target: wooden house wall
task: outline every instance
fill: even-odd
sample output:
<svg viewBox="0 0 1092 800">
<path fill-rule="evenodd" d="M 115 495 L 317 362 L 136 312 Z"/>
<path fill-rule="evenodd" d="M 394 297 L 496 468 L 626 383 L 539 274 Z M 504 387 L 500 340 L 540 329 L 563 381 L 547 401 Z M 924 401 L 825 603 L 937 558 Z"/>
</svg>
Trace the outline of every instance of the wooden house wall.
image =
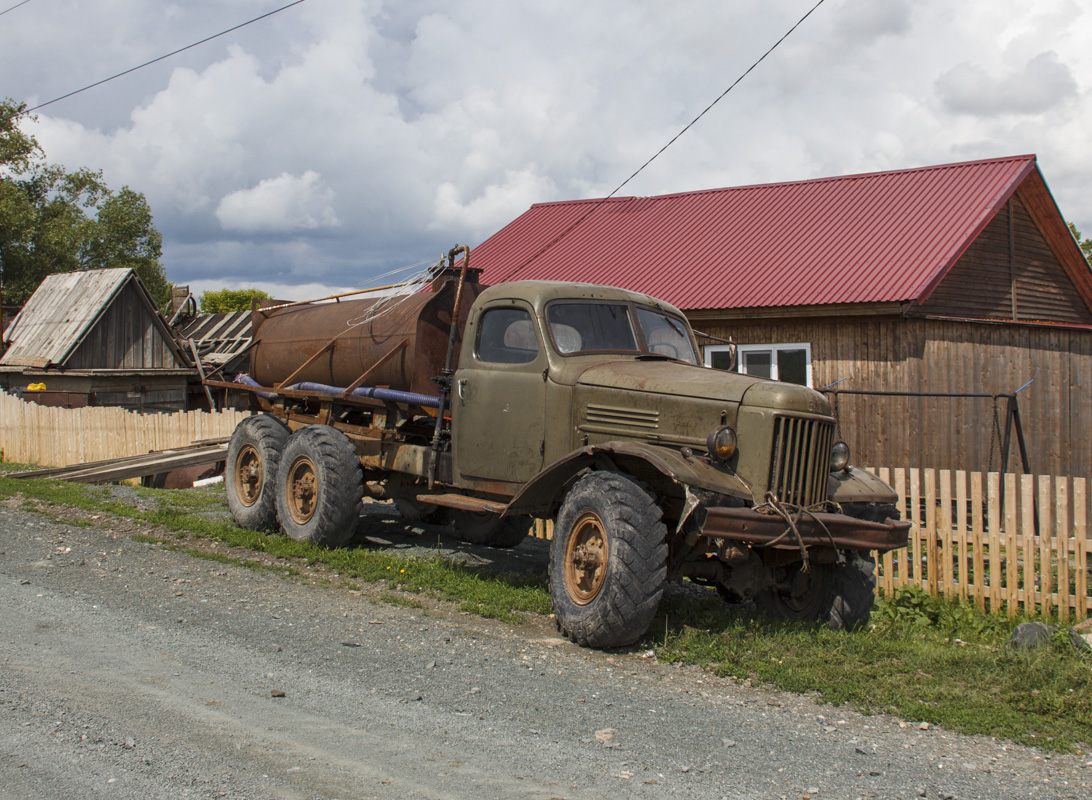
<svg viewBox="0 0 1092 800">
<path fill-rule="evenodd" d="M 837 389 L 925 392 L 1012 393 L 1032 378 L 1036 381 L 1019 393 L 1019 405 L 1033 473 L 1089 476 L 1092 463 L 1092 331 L 1087 330 L 891 317 L 802 318 L 795 320 L 714 321 L 702 318 L 694 327 L 741 344 L 810 342 L 814 385 L 817 389 L 843 379 Z M 836 400 L 841 436 L 853 449 L 854 463 L 879 467 L 928 467 L 985 471 L 1000 469 L 1000 448 L 993 431 L 994 403 L 989 399 L 921 398 L 842 395 Z M 1021 472 L 1015 436 L 1006 469 Z M 998 421 L 1004 430 L 1005 402 L 998 401 Z"/>
<path fill-rule="evenodd" d="M 1072 324 L 1092 324 L 1092 312 L 1079 299 L 1079 293 L 1055 253 L 1019 197 L 1013 197 L 968 248 L 923 305 L 914 307 L 911 312 L 922 315 L 1049 322 Z"/>
<path fill-rule="evenodd" d="M 77 348 L 64 363 L 66 369 L 144 369 L 163 368 L 172 369 L 180 366 L 173 351 L 154 322 L 154 318 L 139 296 L 137 288 L 130 282 L 117 295 Z"/>
</svg>

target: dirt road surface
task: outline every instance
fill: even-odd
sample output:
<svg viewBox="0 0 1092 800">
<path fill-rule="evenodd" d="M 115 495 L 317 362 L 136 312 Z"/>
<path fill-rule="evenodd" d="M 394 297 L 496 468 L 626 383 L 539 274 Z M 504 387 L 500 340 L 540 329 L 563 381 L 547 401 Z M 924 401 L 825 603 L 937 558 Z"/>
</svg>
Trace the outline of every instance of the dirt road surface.
<svg viewBox="0 0 1092 800">
<path fill-rule="evenodd" d="M 883 716 L 866 716 L 794 695 L 732 683 L 694 669 L 662 665 L 637 651 L 601 654 L 560 640 L 546 619 L 516 629 L 427 601 L 425 609 L 389 604 L 371 593 L 201 559 L 132 539 L 134 523 L 102 517 L 83 528 L 13 507 L 0 509 L 0 798 L 14 798 L 343 798 L 526 798 L 530 800 L 601 798 L 1086 798 L 1092 795 L 1092 758 L 1052 755 L 986 738 L 973 739 Z"/>
</svg>

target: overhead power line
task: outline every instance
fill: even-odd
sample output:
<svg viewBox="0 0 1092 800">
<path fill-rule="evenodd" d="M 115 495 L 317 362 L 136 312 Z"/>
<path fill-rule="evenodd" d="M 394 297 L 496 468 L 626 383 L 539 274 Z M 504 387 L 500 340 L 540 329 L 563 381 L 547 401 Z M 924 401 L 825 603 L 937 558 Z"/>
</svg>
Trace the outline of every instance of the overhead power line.
<svg viewBox="0 0 1092 800">
<path fill-rule="evenodd" d="M 30 113 L 55 103 L 86 91 L 161 61 L 242 28 L 279 13 L 287 9 L 307 1 L 305 0 L 295 0 L 295 1 L 247 21 L 156 58 L 124 71 L 53 99 L 29 109 L 24 113 Z"/>
<path fill-rule="evenodd" d="M 1 16 L 22 6 L 30 2 L 32 0 L 22 0 L 22 1 L 0 12 L 0 16 Z"/>
<path fill-rule="evenodd" d="M 826 1 L 818 0 L 795 24 L 702 111 L 635 171 L 604 198 L 602 198 L 589 210 L 549 242 L 504 276 L 501 280 L 506 281 L 531 263 L 580 225 L 605 203 L 611 199 L 690 129 L 757 67 L 808 18 Z"/>
</svg>

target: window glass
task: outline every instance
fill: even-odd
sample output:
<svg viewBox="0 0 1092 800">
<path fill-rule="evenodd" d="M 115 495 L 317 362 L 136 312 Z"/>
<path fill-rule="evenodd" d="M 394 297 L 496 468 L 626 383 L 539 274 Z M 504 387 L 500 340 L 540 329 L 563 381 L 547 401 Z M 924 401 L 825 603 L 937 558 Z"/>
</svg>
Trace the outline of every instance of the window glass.
<svg viewBox="0 0 1092 800">
<path fill-rule="evenodd" d="M 477 352 L 480 359 L 487 362 L 516 364 L 533 362 L 538 356 L 539 346 L 531 316 L 526 310 L 518 308 L 497 308 L 486 311 L 482 318 L 478 336 Z"/>
<path fill-rule="evenodd" d="M 812 379 L 810 343 L 787 343 L 783 344 L 710 345 L 704 348 L 705 365 L 720 369 L 732 369 L 732 351 L 734 346 L 737 353 L 736 359 L 738 372 L 758 377 L 810 386 Z"/>
<path fill-rule="evenodd" d="M 551 335 L 559 352 L 565 354 L 595 351 L 613 351 L 634 352 L 638 351 L 636 340 L 627 305 L 598 303 L 555 303 L 548 307 L 547 314 Z"/>
<path fill-rule="evenodd" d="M 742 367 L 741 371 L 749 375 L 764 378 L 772 378 L 772 353 L 768 350 L 763 351 L 757 350 L 743 352 L 741 361 Z"/>
<path fill-rule="evenodd" d="M 778 369 L 778 380 L 808 386 L 806 350 L 802 349 L 777 349 Z"/>
<path fill-rule="evenodd" d="M 724 370 L 730 370 L 734 366 L 733 361 L 732 352 L 727 348 L 709 351 L 708 354 L 708 365 L 714 368 Z"/>
<path fill-rule="evenodd" d="M 697 362 L 685 324 L 679 320 L 647 308 L 638 307 L 637 314 L 649 353 L 668 356 L 693 364 Z"/>
</svg>

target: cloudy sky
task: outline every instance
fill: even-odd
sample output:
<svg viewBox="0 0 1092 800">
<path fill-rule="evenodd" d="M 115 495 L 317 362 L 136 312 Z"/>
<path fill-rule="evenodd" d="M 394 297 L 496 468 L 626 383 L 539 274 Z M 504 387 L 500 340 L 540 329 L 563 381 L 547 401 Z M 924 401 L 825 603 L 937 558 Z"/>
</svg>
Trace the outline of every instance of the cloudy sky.
<svg viewBox="0 0 1092 800">
<path fill-rule="evenodd" d="M 536 202 L 605 196 L 698 114 L 814 5 L 815 0 L 308 0 L 272 17 L 40 111 L 31 129 L 53 163 L 101 169 L 112 188 L 128 185 L 147 196 L 163 238 L 168 279 L 200 290 L 259 286 L 279 297 L 298 299 L 371 282 L 393 268 L 432 260 L 456 243 L 477 244 Z M 620 194 L 645 195 L 902 168 L 1033 152 L 1065 216 L 1092 236 L 1092 47 L 1092 5 L 1080 0 L 827 0 L 770 57 Z M 278 8 L 290 0 L 29 0 L 0 0 L 0 53 L 0 94 L 34 106 Z"/>
</svg>

